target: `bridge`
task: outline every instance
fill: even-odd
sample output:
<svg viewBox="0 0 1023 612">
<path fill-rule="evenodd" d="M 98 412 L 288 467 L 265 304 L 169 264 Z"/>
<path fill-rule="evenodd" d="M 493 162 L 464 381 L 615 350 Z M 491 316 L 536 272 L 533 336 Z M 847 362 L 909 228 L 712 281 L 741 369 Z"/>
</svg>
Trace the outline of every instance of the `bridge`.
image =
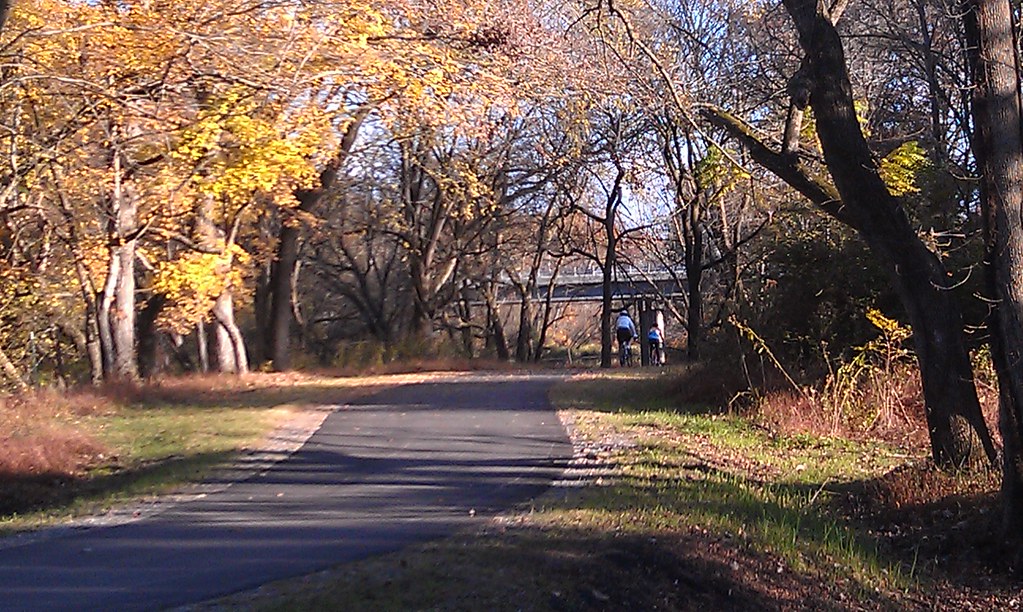
<svg viewBox="0 0 1023 612">
<path fill-rule="evenodd" d="M 620 265 L 616 269 L 612 279 L 612 296 L 616 299 L 632 300 L 642 297 L 649 298 L 663 297 L 668 298 L 685 294 L 685 279 L 662 266 L 644 266 Z M 561 271 L 556 275 L 550 272 L 539 274 L 538 281 L 537 300 L 545 295 L 553 281 L 554 285 L 552 302 L 600 302 L 603 296 L 602 290 L 603 276 L 601 271 L 596 267 L 576 268 Z M 508 295 L 501 299 L 500 303 L 515 303 L 519 301 L 517 296 Z"/>
<path fill-rule="evenodd" d="M 686 293 L 685 279 L 664 266 L 656 265 L 639 266 L 624 264 L 616 267 L 612 280 L 611 295 L 615 303 L 614 308 L 629 307 L 640 331 L 639 338 L 640 356 L 642 365 L 649 365 L 650 351 L 646 333 L 655 321 L 661 329 L 665 329 L 663 300 Z M 551 271 L 538 275 L 535 299 L 542 301 L 553 284 L 551 301 L 557 303 L 600 303 L 603 299 L 603 273 L 594 266 L 579 266 L 561 270 L 556 275 Z M 504 290 L 498 300 L 499 304 L 507 305 L 520 304 L 521 298 L 509 287 Z"/>
</svg>

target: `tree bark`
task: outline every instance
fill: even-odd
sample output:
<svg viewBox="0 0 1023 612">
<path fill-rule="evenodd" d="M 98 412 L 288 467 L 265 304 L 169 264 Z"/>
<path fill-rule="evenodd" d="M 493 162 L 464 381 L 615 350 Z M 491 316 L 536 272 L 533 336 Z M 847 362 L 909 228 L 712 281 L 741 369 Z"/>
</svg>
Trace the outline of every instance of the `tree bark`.
<svg viewBox="0 0 1023 612">
<path fill-rule="evenodd" d="M 210 372 L 209 347 L 207 328 L 207 323 L 201 322 L 196 326 L 197 344 L 197 353 L 200 372 L 204 374 Z"/>
<path fill-rule="evenodd" d="M 1023 196 L 1023 110 L 1020 103 L 1020 64 L 1014 44 L 1016 37 L 1010 1 L 1002 0 L 965 0 L 961 6 L 973 81 L 974 151 L 980 173 L 981 206 L 984 220 L 986 283 L 991 306 L 989 321 L 992 354 L 999 382 L 999 422 L 1003 443 L 1003 524 L 1006 535 L 1017 543 L 1023 536 L 1023 371 Z"/>
<path fill-rule="evenodd" d="M 516 345 L 515 358 L 517 362 L 522 363 L 528 362 L 532 353 L 532 344 L 534 331 L 532 324 L 533 317 L 532 310 L 532 296 L 526 288 L 522 287 L 519 292 L 521 301 L 519 311 L 519 318 L 518 331 L 516 339 Z"/>
<path fill-rule="evenodd" d="M 121 261 L 114 248 L 109 248 L 108 252 L 107 275 L 104 286 L 99 298 L 99 306 L 97 312 L 97 322 L 101 351 L 102 366 L 101 370 L 104 378 L 110 377 L 113 370 L 114 355 L 115 349 L 111 317 L 117 280 Z"/>
<path fill-rule="evenodd" d="M 703 251 L 702 238 L 697 227 L 692 239 L 692 255 L 687 248 L 686 256 L 687 290 L 688 301 L 686 326 L 687 338 L 687 356 L 690 361 L 698 361 L 701 356 L 701 346 L 703 327 L 703 304 L 701 288 L 703 272 L 702 251 Z"/>
<path fill-rule="evenodd" d="M 298 226 L 287 220 L 280 233 L 277 256 L 271 269 L 270 292 L 270 304 L 269 353 L 273 369 L 280 372 L 289 370 L 291 366 L 290 357 L 290 335 L 292 319 L 291 296 L 291 286 L 298 257 L 300 230 Z M 306 210 L 311 207 L 313 202 L 318 201 L 320 197 L 311 195 L 300 201 L 299 210 Z"/>
<path fill-rule="evenodd" d="M 953 468 L 995 461 L 995 450 L 981 413 L 968 354 L 962 337 L 962 316 L 954 301 L 943 264 L 918 237 L 899 201 L 890 193 L 880 176 L 857 119 L 841 41 L 824 5 L 814 0 L 784 0 L 784 5 L 796 24 L 810 79 L 811 105 L 814 111 L 825 160 L 844 207 L 863 238 L 887 265 L 910 319 L 921 375 L 933 458 L 940 467 Z"/>
<path fill-rule="evenodd" d="M 612 350 L 614 341 L 612 325 L 613 311 L 613 276 L 617 263 L 617 248 L 619 236 L 615 228 L 622 192 L 622 186 L 625 176 L 624 167 L 616 161 L 616 175 L 612 186 L 607 194 L 604 215 L 600 220 L 603 226 L 605 245 L 604 255 L 601 262 L 602 282 L 601 334 L 601 368 L 610 368 L 613 360 Z"/>
<path fill-rule="evenodd" d="M 114 189 L 112 195 L 114 215 L 114 238 L 117 242 L 112 254 L 117 260 L 116 272 L 114 281 L 113 304 L 110 312 L 113 347 L 113 357 L 110 374 L 113 378 L 123 380 L 134 380 L 138 377 L 135 329 L 135 287 L 135 270 L 137 215 L 137 203 L 133 193 L 124 185 L 120 151 L 115 149 L 113 159 Z"/>
<path fill-rule="evenodd" d="M 229 286 L 218 298 L 213 308 L 213 312 L 217 325 L 217 343 L 218 367 L 221 372 L 244 374 L 249 371 L 247 354 L 244 339 L 235 321 L 234 315 L 232 290 Z"/>
<path fill-rule="evenodd" d="M 502 361 L 508 361 L 511 357 L 497 300 L 496 272 L 484 287 L 484 296 L 487 307 L 488 331 L 488 345 L 492 342 L 497 358 Z"/>
<path fill-rule="evenodd" d="M 608 241 L 606 246 L 602 269 L 601 334 L 601 368 L 610 368 L 612 364 L 612 344 L 614 339 L 612 335 L 613 297 L 612 291 L 613 287 L 613 274 L 615 263 L 615 245 L 613 231 L 613 222 L 605 222 Z"/>
</svg>

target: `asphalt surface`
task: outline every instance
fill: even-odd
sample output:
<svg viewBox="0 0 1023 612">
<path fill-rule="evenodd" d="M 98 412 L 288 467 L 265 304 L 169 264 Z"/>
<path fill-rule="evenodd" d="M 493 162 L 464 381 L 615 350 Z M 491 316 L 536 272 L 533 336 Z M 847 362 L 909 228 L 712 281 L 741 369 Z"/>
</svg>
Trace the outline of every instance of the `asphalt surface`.
<svg viewBox="0 0 1023 612">
<path fill-rule="evenodd" d="M 496 376 L 457 377 L 398 387 L 335 410 L 300 449 L 263 472 L 200 499 L 178 504 L 155 516 L 118 526 L 76 530 L 65 535 L 0 549 L 0 610 L 153 610 L 185 605 L 259 586 L 273 580 L 300 575 L 449 534 L 543 491 L 562 471 L 573 453 L 563 428 L 546 399 L 550 377 Z"/>
</svg>

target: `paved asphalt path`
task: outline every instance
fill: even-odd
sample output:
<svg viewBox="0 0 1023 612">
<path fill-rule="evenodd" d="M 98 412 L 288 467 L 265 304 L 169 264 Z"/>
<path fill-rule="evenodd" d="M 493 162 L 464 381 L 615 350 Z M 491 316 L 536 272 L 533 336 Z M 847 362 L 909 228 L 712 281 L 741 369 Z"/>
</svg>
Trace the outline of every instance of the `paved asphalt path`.
<svg viewBox="0 0 1023 612">
<path fill-rule="evenodd" d="M 0 610 L 154 610 L 193 603 L 258 586 L 272 580 L 299 575 L 448 534 L 509 505 L 535 496 L 560 474 L 571 454 L 571 446 L 546 397 L 550 377 L 495 375 L 453 377 L 394 388 L 335 410 L 300 450 L 265 471 L 203 498 L 177 504 L 153 517 L 117 526 L 74 530 L 66 535 L 0 549 Z"/>
</svg>

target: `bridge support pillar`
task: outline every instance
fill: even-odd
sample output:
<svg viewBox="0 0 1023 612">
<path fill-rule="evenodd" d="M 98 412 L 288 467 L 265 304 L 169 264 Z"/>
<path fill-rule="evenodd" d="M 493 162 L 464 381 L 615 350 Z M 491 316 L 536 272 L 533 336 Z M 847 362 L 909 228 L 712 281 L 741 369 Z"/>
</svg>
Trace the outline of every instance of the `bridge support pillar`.
<svg viewBox="0 0 1023 612">
<path fill-rule="evenodd" d="M 652 326 L 655 322 L 661 330 L 662 334 L 664 333 L 664 317 L 663 312 L 657 300 L 650 298 L 640 298 L 636 301 L 639 313 L 639 329 L 641 352 L 641 362 L 643 366 L 650 365 L 651 352 L 647 334 Z"/>
</svg>

